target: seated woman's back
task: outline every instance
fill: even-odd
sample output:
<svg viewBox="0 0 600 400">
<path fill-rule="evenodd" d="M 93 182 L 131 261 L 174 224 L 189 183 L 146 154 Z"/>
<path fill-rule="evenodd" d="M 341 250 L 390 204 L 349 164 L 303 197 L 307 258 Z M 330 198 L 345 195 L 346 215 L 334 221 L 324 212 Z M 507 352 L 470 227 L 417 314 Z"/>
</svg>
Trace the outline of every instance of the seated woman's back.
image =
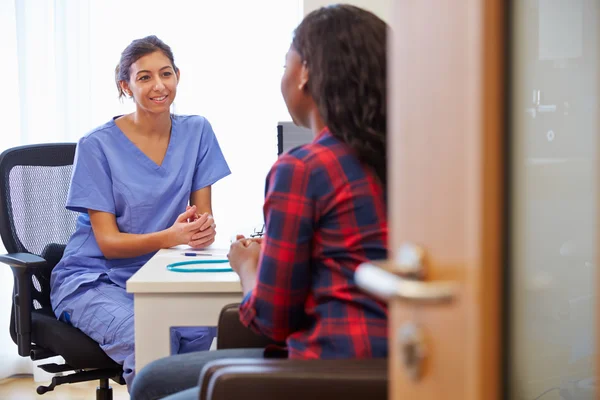
<svg viewBox="0 0 600 400">
<path fill-rule="evenodd" d="M 287 338 L 291 358 L 344 358 L 385 357 L 387 353 L 387 309 L 385 305 L 366 295 L 355 286 L 354 273 L 358 264 L 371 260 L 385 259 L 387 255 L 387 226 L 384 188 L 373 170 L 361 163 L 349 146 L 335 137 L 325 128 L 312 143 L 300 147 L 281 157 L 267 178 L 265 213 L 267 232 L 264 242 L 255 305 L 255 309 L 269 309 L 271 314 L 265 319 L 288 319 L 267 335 L 279 339 Z M 289 291 L 289 300 L 280 302 L 269 296 L 283 290 Z M 284 275 L 280 273 L 282 268 L 291 268 L 292 272 Z"/>
</svg>

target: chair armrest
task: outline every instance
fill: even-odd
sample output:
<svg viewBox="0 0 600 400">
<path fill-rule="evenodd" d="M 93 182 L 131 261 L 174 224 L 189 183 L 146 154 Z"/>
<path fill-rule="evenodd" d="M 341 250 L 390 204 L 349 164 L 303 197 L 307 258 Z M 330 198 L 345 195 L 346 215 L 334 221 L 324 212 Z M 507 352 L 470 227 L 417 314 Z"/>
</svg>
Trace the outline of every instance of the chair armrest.
<svg viewBox="0 0 600 400">
<path fill-rule="evenodd" d="M 265 400 L 285 398 L 287 400 L 326 400 L 342 398 L 347 400 L 358 399 L 387 399 L 388 380 L 386 359 L 349 360 L 290 360 L 258 359 L 223 359 L 211 362 L 203 368 L 200 378 L 200 399 L 212 400 L 237 399 L 249 400 L 258 399 Z"/>
<path fill-rule="evenodd" d="M 0 263 L 3 263 L 15 268 L 42 267 L 46 265 L 46 260 L 43 258 L 33 254 L 27 253 L 12 253 L 10 254 L 0 254 Z"/>
<path fill-rule="evenodd" d="M 31 315 L 32 309 L 31 286 L 32 273 L 34 269 L 47 266 L 46 260 L 36 255 L 25 253 L 13 253 L 9 254 L 0 255 L 0 262 L 9 265 L 12 269 L 15 282 L 14 287 L 13 298 L 16 338 L 19 355 L 26 357 L 30 355 L 31 349 Z"/>
<path fill-rule="evenodd" d="M 239 304 L 229 304 L 222 309 L 219 317 L 217 335 L 217 349 L 247 348 L 263 348 L 271 344 L 276 344 L 282 346 L 286 345 L 283 343 L 278 343 L 264 336 L 257 334 L 250 329 L 246 327 L 240 322 L 239 311 Z"/>
</svg>

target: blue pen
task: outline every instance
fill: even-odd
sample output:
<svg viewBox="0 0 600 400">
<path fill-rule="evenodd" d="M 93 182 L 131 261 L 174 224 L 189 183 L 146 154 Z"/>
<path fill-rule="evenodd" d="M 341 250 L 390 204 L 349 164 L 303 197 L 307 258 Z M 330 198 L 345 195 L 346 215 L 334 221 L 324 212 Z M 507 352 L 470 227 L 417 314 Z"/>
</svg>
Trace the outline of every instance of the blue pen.
<svg viewBox="0 0 600 400">
<path fill-rule="evenodd" d="M 198 256 L 212 256 L 212 254 L 200 253 L 190 252 L 186 252 L 182 254 L 185 256 L 189 256 L 191 257 Z"/>
</svg>

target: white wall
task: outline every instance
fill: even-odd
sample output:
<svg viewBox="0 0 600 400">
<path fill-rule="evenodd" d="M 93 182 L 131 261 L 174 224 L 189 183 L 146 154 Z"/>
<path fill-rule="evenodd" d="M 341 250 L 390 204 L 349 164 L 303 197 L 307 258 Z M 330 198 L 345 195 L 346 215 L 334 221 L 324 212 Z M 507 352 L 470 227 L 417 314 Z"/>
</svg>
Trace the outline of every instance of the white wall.
<svg viewBox="0 0 600 400">
<path fill-rule="evenodd" d="M 139 2 L 116 0 L 39 1 L 35 0 L 0 1 L 0 32 L 3 60 L 0 64 L 0 76 L 11 78 L 3 80 L 2 127 L 0 151 L 20 144 L 75 141 L 88 131 L 113 117 L 133 110 L 133 104 L 129 99 L 122 103 L 117 100 L 113 72 L 122 50 L 134 39 L 154 33 L 172 47 L 181 75 L 174 112 L 182 114 L 201 114 L 210 120 L 233 174 L 217 183 L 213 189 L 213 205 L 219 241 L 227 243 L 234 233 L 250 233 L 253 226 L 262 225 L 265 177 L 277 156 L 277 121 L 291 120 L 280 91 L 280 81 L 293 30 L 302 18 L 301 0 L 263 0 L 252 2 L 245 0 L 216 1 L 212 0 L 171 0 L 166 8 L 162 0 L 146 0 L 141 8 Z M 31 360 L 19 356 L 9 336 L 9 325 L 13 279 L 10 269 L 0 265 L 0 379 L 18 373 L 32 373 Z"/>
<path fill-rule="evenodd" d="M 343 1 L 321 0 L 303 0 L 304 8 L 304 15 L 305 15 L 314 10 L 321 7 L 332 4 L 341 3 L 350 4 L 367 10 L 372 12 L 388 23 L 390 15 L 392 0 L 351 0 Z"/>
</svg>

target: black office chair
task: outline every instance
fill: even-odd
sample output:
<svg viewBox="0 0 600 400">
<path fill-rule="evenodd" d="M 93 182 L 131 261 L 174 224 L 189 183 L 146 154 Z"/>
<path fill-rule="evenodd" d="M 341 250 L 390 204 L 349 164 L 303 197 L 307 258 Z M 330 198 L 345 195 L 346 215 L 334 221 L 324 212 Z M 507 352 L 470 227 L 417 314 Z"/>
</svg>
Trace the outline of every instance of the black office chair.
<svg viewBox="0 0 600 400">
<path fill-rule="evenodd" d="M 67 242 L 75 228 L 77 214 L 65 209 L 76 145 L 71 143 L 20 146 L 4 151 L 0 156 L 0 234 L 4 245 L 9 254 L 0 255 L 0 262 L 10 265 L 14 276 L 13 305 L 10 324 L 10 331 L 13 341 L 18 345 L 18 354 L 36 361 L 59 355 L 65 359 L 66 363 L 59 365 L 55 363 L 40 365 L 43 370 L 52 373 L 74 372 L 63 376 L 55 376 L 49 386 L 39 386 L 36 393 L 43 394 L 62 384 L 98 380 L 100 384 L 96 391 L 96 400 L 112 400 L 109 378 L 120 384 L 125 383 L 122 377 L 122 367 L 107 356 L 96 342 L 79 330 L 56 319 L 50 303 L 50 275 L 53 268 L 61 259 Z"/>
</svg>

